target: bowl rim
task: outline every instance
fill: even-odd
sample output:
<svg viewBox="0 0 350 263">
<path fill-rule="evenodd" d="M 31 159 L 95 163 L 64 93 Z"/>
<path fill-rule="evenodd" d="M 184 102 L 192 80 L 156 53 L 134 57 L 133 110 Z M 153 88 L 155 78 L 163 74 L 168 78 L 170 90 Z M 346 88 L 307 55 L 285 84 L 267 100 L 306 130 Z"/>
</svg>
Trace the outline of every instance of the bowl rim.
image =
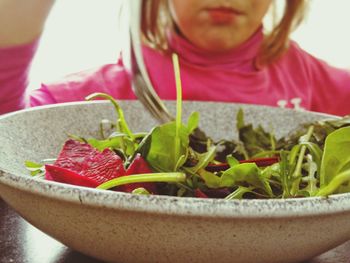
<svg viewBox="0 0 350 263">
<path fill-rule="evenodd" d="M 298 110 L 290 108 L 283 108 L 275 106 L 263 105 L 243 103 L 229 102 L 209 101 L 187 100 L 183 100 L 182 103 L 185 104 L 197 103 L 200 104 L 211 104 L 215 105 L 216 104 L 220 105 L 224 104 L 241 106 L 251 108 L 277 109 L 281 111 L 290 112 L 306 112 L 311 114 L 315 114 L 321 117 L 328 118 L 342 118 L 339 116 L 326 113 L 308 110 L 306 111 L 302 109 Z M 54 104 L 42 105 L 37 106 L 23 109 L 12 112 L 7 113 L 0 115 L 0 121 L 9 117 L 21 114 L 25 114 L 27 112 L 37 111 L 41 111 L 47 109 L 60 108 L 70 106 L 82 106 L 92 104 L 111 105 L 110 101 L 104 100 L 94 100 L 92 101 L 77 101 L 58 103 Z M 118 103 L 139 103 L 141 106 L 141 102 L 136 99 L 128 99 L 126 100 L 119 100 Z M 176 105 L 176 100 L 168 100 L 166 99 L 162 101 L 166 104 Z"/>
</svg>

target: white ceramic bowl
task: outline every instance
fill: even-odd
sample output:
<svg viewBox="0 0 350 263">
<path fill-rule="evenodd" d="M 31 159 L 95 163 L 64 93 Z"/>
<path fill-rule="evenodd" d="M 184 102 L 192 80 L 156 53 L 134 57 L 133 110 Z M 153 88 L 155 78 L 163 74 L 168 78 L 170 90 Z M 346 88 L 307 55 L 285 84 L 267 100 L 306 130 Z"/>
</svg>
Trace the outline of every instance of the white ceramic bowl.
<svg viewBox="0 0 350 263">
<path fill-rule="evenodd" d="M 38 108 L 17 112 L 0 117 L 0 196 L 30 223 L 67 246 L 90 256 L 108 261 L 117 262 L 264 262 L 272 263 L 297 262 L 316 256 L 350 239 L 350 194 L 335 195 L 328 198 L 315 198 L 276 200 L 237 200 L 233 201 L 213 199 L 181 198 L 161 196 L 144 196 L 79 187 L 30 178 L 24 166 L 24 160 L 40 161 L 45 158 L 56 157 L 68 133 L 86 136 L 96 136 L 100 120 L 104 118 L 114 118 L 112 106 L 104 102 L 91 102 L 87 103 L 74 103 Z M 234 138 L 236 112 L 240 106 L 244 109 L 247 122 L 254 121 L 266 127 L 275 129 L 276 134 L 280 136 L 297 127 L 299 123 L 324 118 L 324 115 L 314 113 L 239 104 L 185 102 L 183 106 L 185 117 L 195 109 L 201 113 L 201 128 L 215 138 Z M 147 131 L 156 123 L 137 101 L 121 103 L 133 131 Z M 167 102 L 168 106 L 174 111 L 174 102 Z"/>
</svg>

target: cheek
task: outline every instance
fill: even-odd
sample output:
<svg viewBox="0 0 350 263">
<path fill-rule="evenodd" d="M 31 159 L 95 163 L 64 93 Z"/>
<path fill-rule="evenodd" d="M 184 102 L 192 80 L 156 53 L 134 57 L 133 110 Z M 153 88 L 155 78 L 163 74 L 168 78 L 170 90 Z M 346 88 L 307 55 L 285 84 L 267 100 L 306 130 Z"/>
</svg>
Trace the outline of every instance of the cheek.
<svg viewBox="0 0 350 263">
<path fill-rule="evenodd" d="M 174 3 L 169 5 L 172 18 L 180 31 L 184 36 L 190 39 L 194 37 L 194 35 L 200 34 L 202 28 L 205 27 L 206 20 L 204 14 L 197 10 L 193 5 L 191 6 L 189 1 L 185 4 L 180 1 L 169 1 Z"/>
<path fill-rule="evenodd" d="M 272 1 L 273 0 L 256 0 L 252 3 L 251 12 L 251 18 L 252 22 L 257 23 L 261 22 L 264 17 L 268 11 L 271 5 Z"/>
<path fill-rule="evenodd" d="M 187 26 L 191 25 L 194 21 L 193 22 L 195 15 L 195 2 L 192 0 L 170 0 L 169 2 L 169 6 L 172 17 L 178 26 L 183 26 L 181 25 Z"/>
<path fill-rule="evenodd" d="M 245 27 L 247 31 L 248 34 L 248 31 L 251 35 L 253 33 L 261 26 L 263 19 L 268 11 L 271 3 L 271 1 L 257 0 L 262 2 L 257 2 L 255 1 L 251 6 L 249 13 L 245 22 Z"/>
</svg>

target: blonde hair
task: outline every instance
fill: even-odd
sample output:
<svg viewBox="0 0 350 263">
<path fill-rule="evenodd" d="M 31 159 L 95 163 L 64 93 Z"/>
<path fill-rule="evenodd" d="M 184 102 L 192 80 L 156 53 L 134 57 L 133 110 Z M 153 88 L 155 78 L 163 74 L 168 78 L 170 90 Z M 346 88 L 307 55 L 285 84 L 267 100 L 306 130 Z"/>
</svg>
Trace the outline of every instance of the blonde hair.
<svg viewBox="0 0 350 263">
<path fill-rule="evenodd" d="M 286 0 L 282 17 L 273 27 L 270 33 L 266 34 L 256 61 L 258 67 L 271 64 L 280 58 L 286 51 L 288 49 L 291 32 L 298 27 L 303 20 L 305 16 L 307 4 L 307 0 Z M 173 22 L 171 18 L 170 11 L 166 0 L 144 0 L 142 8 L 143 19 L 142 22 L 142 32 L 144 41 L 149 45 L 161 51 L 167 52 L 169 48 L 167 43 L 166 28 L 173 26 Z"/>
</svg>

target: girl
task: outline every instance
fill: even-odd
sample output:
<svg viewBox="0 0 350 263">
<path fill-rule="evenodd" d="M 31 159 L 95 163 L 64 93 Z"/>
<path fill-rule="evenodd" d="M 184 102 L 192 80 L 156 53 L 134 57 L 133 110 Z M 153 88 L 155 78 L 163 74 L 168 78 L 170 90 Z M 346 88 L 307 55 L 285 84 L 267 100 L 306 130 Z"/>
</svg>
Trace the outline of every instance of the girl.
<svg viewBox="0 0 350 263">
<path fill-rule="evenodd" d="M 264 35 L 262 21 L 272 4 L 272 0 L 144 0 L 142 31 L 144 38 L 143 52 L 147 68 L 156 91 L 161 98 L 167 100 L 175 99 L 175 86 L 171 58 L 171 53 L 176 52 L 180 58 L 183 87 L 183 99 L 190 100 L 235 102 L 297 108 L 339 115 L 350 114 L 350 72 L 332 67 L 305 52 L 295 43 L 289 40 L 289 35 L 300 23 L 304 17 L 306 0 L 286 0 L 284 14 L 270 34 Z M 13 16 L 2 17 L 6 4 L 16 12 L 21 9 L 22 1 L 16 0 L 0 0 L 6 3 L 0 11 L 0 23 L 5 22 L 16 28 L 7 38 L 3 38 L 0 43 L 4 48 L 0 49 L 0 109 L 2 113 L 19 109 L 25 106 L 24 97 L 28 68 L 37 45 L 36 38 L 41 29 L 52 3 L 47 0 L 26 0 L 37 4 L 36 9 L 30 9 L 36 13 L 36 23 L 31 23 L 31 34 L 22 35 L 23 28 L 16 24 Z M 94 92 L 106 92 L 118 99 L 136 99 L 121 59 L 117 64 L 106 65 L 98 69 L 71 75 L 65 79 L 55 83 L 45 84 L 30 94 L 27 105 L 32 106 L 82 100 L 88 95 Z"/>
</svg>

